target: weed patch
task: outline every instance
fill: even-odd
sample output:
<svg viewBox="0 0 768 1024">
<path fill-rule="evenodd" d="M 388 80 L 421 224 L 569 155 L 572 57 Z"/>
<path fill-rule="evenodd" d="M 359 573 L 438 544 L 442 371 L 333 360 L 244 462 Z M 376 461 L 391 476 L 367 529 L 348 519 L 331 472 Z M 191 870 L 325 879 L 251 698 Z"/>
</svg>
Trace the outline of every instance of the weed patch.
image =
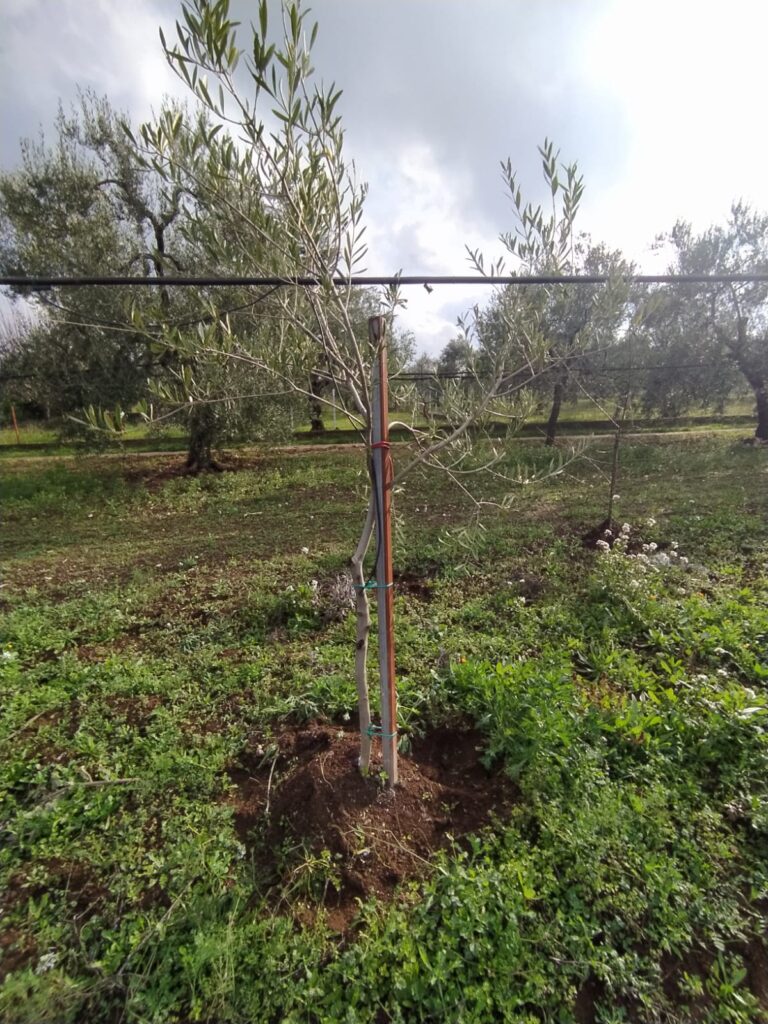
<svg viewBox="0 0 768 1024">
<path fill-rule="evenodd" d="M 596 439 L 589 456 L 478 523 L 445 479 L 425 471 L 396 496 L 396 612 L 403 788 L 391 802 L 376 770 L 364 780 L 355 769 L 354 621 L 344 575 L 363 507 L 357 453 L 332 449 L 262 457 L 206 481 L 164 474 L 165 459 L 100 459 L 6 463 L 8 487 L 0 665 L 0 1020 L 9 1024 L 70 1021 L 334 1022 L 340 1021 L 639 1024 L 754 1024 L 768 1019 L 765 936 L 768 929 L 768 493 L 754 484 L 766 474 L 765 452 L 721 438 L 626 443 L 615 527 L 629 523 L 635 544 L 585 548 L 580 539 L 602 519 L 609 444 Z M 509 452 L 509 467 L 529 458 L 532 477 L 550 456 L 536 447 Z"/>
</svg>

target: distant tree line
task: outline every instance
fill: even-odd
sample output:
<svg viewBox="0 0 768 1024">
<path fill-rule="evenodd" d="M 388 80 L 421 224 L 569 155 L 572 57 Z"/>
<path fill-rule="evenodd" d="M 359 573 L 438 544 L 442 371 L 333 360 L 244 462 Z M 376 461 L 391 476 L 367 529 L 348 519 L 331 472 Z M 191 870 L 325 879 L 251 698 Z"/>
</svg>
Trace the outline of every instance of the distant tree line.
<svg viewBox="0 0 768 1024">
<path fill-rule="evenodd" d="M 309 343 L 274 292 L 242 288 L 181 290 L 162 285 L 173 274 L 236 274 L 249 272 L 258 246 L 264 268 L 290 269 L 292 245 L 286 208 L 253 187 L 252 168 L 233 165 L 232 146 L 211 108 L 164 104 L 153 130 L 141 137 L 104 99 L 85 92 L 73 112 L 58 111 L 54 143 L 24 141 L 19 169 L 0 175 L 0 266 L 6 275 L 140 274 L 157 279 L 157 288 L 55 288 L 26 295 L 28 312 L 9 319 L 0 327 L 0 377 L 6 407 L 13 402 L 24 416 L 55 420 L 63 430 L 95 437 L 96 410 L 103 410 L 114 433 L 132 413 L 151 419 L 159 429 L 172 417 L 187 424 L 189 471 L 215 468 L 214 447 L 238 438 L 280 439 L 300 420 L 321 432 L 340 386 L 320 346 Z M 515 230 L 501 235 L 514 272 L 607 275 L 608 285 L 501 288 L 464 323 L 437 358 L 416 354 L 416 339 L 393 330 L 390 334 L 393 367 L 421 375 L 418 381 L 395 388 L 395 400 L 419 417 L 460 415 L 457 403 L 492 373 L 513 332 L 516 358 L 499 390 L 516 409 L 524 392 L 531 404 L 547 412 L 546 444 L 554 444 L 563 403 L 584 398 L 605 409 L 631 406 L 647 415 L 678 416 L 695 407 L 722 410 L 731 397 L 749 392 L 755 401 L 757 439 L 768 440 L 768 290 L 764 284 L 635 287 L 626 282 L 634 268 L 621 255 L 583 234 L 557 237 L 554 223 L 524 201 L 510 164 L 502 170 L 515 215 Z M 736 202 L 726 223 L 697 234 L 681 221 L 661 240 L 671 251 L 670 273 L 765 272 L 768 268 L 768 216 Z M 541 149 L 544 180 L 554 196 L 565 177 L 567 202 L 577 209 L 583 187 L 575 165 L 559 168 L 551 143 Z M 363 346 L 368 318 L 380 308 L 380 298 L 368 290 L 352 290 L 344 317 Z M 193 129 L 203 144 L 200 159 L 170 159 Z M 246 338 L 251 359 L 232 360 L 225 337 Z M 286 224 L 286 245 L 280 261 L 267 251 L 271 239 L 280 236 L 282 217 Z M 314 265 L 296 251 L 293 267 Z M 486 273 L 480 254 L 471 253 L 479 272 Z M 296 298 L 311 312 L 310 297 Z M 246 245 L 242 224 L 250 226 Z"/>
</svg>

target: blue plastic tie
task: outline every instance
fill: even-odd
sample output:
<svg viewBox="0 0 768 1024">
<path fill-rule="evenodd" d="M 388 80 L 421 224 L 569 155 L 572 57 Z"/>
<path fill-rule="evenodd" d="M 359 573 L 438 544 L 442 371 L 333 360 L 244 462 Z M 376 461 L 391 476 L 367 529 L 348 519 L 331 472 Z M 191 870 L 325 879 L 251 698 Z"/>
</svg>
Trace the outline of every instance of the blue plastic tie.
<svg viewBox="0 0 768 1024">
<path fill-rule="evenodd" d="M 383 733 L 381 726 L 370 724 L 366 732 L 369 737 L 379 737 L 383 739 L 397 738 L 397 731 L 390 733 Z"/>
<path fill-rule="evenodd" d="M 379 584 L 373 581 L 369 581 L 364 584 L 353 583 L 353 587 L 356 589 L 370 590 L 375 589 L 385 589 L 392 588 L 394 584 L 392 583 Z"/>
</svg>

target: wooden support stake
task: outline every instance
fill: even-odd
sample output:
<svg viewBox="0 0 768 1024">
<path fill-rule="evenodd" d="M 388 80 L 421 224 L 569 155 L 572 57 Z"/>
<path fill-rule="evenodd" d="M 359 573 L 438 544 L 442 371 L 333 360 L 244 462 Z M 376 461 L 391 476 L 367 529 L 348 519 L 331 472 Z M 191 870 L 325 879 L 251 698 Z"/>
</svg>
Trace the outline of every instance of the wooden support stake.
<svg viewBox="0 0 768 1024">
<path fill-rule="evenodd" d="M 19 444 L 21 443 L 20 439 L 20 435 L 15 411 L 15 406 L 11 404 L 11 414 L 12 422 L 15 433 L 16 439 L 16 443 Z"/>
<path fill-rule="evenodd" d="M 397 738 L 397 706 L 394 649 L 394 605 L 391 516 L 393 469 L 389 438 L 387 355 L 384 316 L 369 318 L 369 337 L 377 357 L 374 364 L 372 424 L 373 466 L 375 475 L 376 501 L 377 560 L 376 569 L 380 688 L 381 694 L 381 734 L 383 767 L 390 787 L 398 783 Z"/>
</svg>

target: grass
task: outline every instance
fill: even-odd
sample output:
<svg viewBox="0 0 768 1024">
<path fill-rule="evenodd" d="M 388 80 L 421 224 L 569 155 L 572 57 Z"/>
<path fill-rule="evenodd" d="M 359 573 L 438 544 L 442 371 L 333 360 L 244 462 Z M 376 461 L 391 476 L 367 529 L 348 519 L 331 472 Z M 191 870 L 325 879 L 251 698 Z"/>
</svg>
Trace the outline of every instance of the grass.
<svg viewBox="0 0 768 1024">
<path fill-rule="evenodd" d="M 165 458 L 9 460 L 4 464 L 3 658 L 0 664 L 0 976 L 0 1020 L 15 1024 L 42 1021 L 317 1021 L 708 1022 L 751 1024 L 766 1019 L 768 892 L 767 714 L 768 650 L 768 463 L 766 453 L 717 436 L 626 444 L 616 513 L 646 542 L 677 543 L 690 566 L 644 571 L 635 559 L 583 549 L 579 537 L 604 518 L 610 442 L 598 440 L 562 473 L 516 489 L 511 505 L 474 526 L 467 502 L 436 475 L 411 480 L 397 497 L 396 569 L 423 586 L 396 594 L 397 656 L 404 742 L 430 728 L 471 720 L 482 733 L 484 756 L 511 774 L 521 794 L 508 819 L 438 857 L 424 880 L 403 885 L 391 905 L 362 900 L 355 929 L 342 941 L 322 912 L 307 913 L 333 866 L 315 851 L 276 851 L 307 884 L 277 898 L 256 867 L 259 827 L 244 843 L 235 826 L 232 766 L 290 721 L 341 720 L 355 709 L 350 665 L 355 624 L 318 616 L 310 580 L 326 584 L 344 565 L 361 525 L 364 494 L 359 457 L 354 451 L 263 455 L 238 472 L 197 479 L 167 478 Z M 510 469 L 524 461 L 528 478 L 547 471 L 549 453 L 522 443 L 509 454 Z M 502 487 L 488 481 L 486 497 L 501 497 Z"/>
<path fill-rule="evenodd" d="M 10 423 L 0 426 L 0 456 L 8 457 L 17 454 L 19 447 L 42 448 L 50 455 L 72 455 L 78 451 L 77 442 L 62 440 L 58 426 L 54 424 L 47 426 L 39 422 L 31 421 L 19 423 L 19 439 Z M 182 424 L 168 422 L 161 430 L 144 423 L 134 423 L 125 428 L 121 441 L 132 451 L 184 451 L 186 434 Z M 730 401 L 720 414 L 704 407 L 694 408 L 680 420 L 679 429 L 693 429 L 705 423 L 715 429 L 719 425 L 727 427 L 732 417 L 750 418 L 754 416 L 754 401 L 749 398 L 737 398 Z M 607 415 L 589 399 L 564 404 L 561 411 L 560 434 L 578 433 L 582 423 L 588 424 L 591 431 L 598 420 L 609 426 Z M 353 422 L 339 412 L 335 417 L 331 409 L 324 414 L 325 435 L 312 435 L 309 422 L 296 423 L 295 440 L 321 440 L 332 441 L 335 433 L 345 434 L 355 429 Z M 535 434 L 545 426 L 549 410 L 543 406 L 534 412 L 527 423 L 527 429 Z M 392 415 L 396 420 L 424 428 L 425 422 L 414 415 L 412 410 L 403 410 Z M 608 413 L 612 413 L 615 403 L 607 399 L 602 406 Z M 666 422 L 658 429 L 668 429 L 675 424 Z M 115 443 L 112 450 L 120 450 Z"/>
</svg>

